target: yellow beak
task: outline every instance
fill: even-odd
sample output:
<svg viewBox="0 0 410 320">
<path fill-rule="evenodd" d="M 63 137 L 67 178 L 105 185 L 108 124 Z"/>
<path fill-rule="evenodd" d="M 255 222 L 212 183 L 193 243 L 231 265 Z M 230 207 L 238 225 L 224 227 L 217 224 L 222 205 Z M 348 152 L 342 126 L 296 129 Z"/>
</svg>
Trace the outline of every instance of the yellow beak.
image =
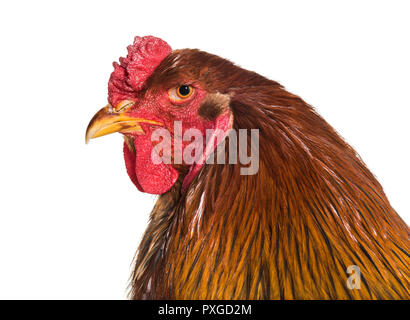
<svg viewBox="0 0 410 320">
<path fill-rule="evenodd" d="M 86 131 L 85 142 L 88 143 L 90 139 L 96 138 L 116 132 L 124 133 L 135 132 L 139 134 L 145 134 L 139 123 L 147 123 L 162 126 L 163 124 L 157 121 L 132 117 L 126 114 L 126 111 L 130 109 L 134 103 L 133 101 L 125 100 L 118 103 L 114 108 L 109 104 L 97 112 L 91 120 Z"/>
</svg>

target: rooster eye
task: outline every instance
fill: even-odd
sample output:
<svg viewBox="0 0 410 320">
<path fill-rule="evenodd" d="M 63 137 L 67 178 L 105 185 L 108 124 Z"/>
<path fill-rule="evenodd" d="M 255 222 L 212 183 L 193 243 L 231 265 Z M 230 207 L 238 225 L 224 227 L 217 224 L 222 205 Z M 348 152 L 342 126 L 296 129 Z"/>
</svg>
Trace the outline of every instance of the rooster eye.
<svg viewBox="0 0 410 320">
<path fill-rule="evenodd" d="M 169 96 L 172 101 L 178 103 L 178 102 L 182 102 L 191 97 L 194 91 L 194 89 L 192 86 L 188 85 L 181 85 L 181 86 L 174 88 L 170 89 L 169 92 Z"/>
<path fill-rule="evenodd" d="M 189 97 L 192 93 L 192 87 L 187 85 L 182 85 L 177 89 L 177 93 L 180 98 L 185 98 Z"/>
</svg>

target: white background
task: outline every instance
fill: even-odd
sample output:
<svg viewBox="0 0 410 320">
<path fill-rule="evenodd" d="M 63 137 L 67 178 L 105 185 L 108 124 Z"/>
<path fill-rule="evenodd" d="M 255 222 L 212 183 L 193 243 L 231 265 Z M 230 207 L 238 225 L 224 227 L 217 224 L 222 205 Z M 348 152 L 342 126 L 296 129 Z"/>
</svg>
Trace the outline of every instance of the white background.
<svg viewBox="0 0 410 320">
<path fill-rule="evenodd" d="M 314 106 L 359 153 L 382 184 L 393 206 L 406 221 L 410 222 L 409 180 L 409 148 L 410 29 L 409 8 L 404 1 L 341 1 L 337 4 L 329 1 L 272 2 L 174 1 L 160 2 L 134 1 L 68 1 L 64 3 L 55 1 L 3 1 L 0 5 L 0 109 L 0 137 L 1 141 L 0 176 L 0 298 L 97 298 L 124 299 L 132 259 L 156 197 L 138 192 L 129 179 L 124 168 L 122 152 L 122 137 L 118 134 L 91 141 L 87 147 L 84 143 L 84 133 L 89 120 L 98 109 L 106 104 L 108 78 L 112 70 L 111 63 L 126 52 L 125 47 L 132 42 L 134 36 L 151 34 L 162 38 L 174 48 L 198 48 L 228 58 L 245 68 L 253 70 L 279 82 Z"/>
</svg>

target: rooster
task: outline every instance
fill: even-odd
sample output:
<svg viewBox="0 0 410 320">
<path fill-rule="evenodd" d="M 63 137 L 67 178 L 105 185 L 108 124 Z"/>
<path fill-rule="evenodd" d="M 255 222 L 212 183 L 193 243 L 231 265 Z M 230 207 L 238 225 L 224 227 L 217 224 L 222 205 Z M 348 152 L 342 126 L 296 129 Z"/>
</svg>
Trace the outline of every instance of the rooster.
<svg viewBox="0 0 410 320">
<path fill-rule="evenodd" d="M 92 118 L 86 132 L 86 140 L 115 132 L 121 132 L 125 139 L 123 149 L 127 173 L 139 191 L 160 195 L 150 215 L 150 220 L 135 257 L 130 283 L 130 298 L 135 299 L 410 299 L 409 228 L 391 206 L 381 186 L 359 156 L 311 106 L 276 82 L 242 68 L 223 58 L 195 49 L 172 50 L 168 44 L 158 37 L 136 37 L 126 56 L 115 63 L 108 85 L 108 104 Z M 259 157 L 257 174 L 241 175 L 242 163 L 204 161 L 216 154 L 223 141 L 227 141 L 229 132 L 247 128 L 248 152 L 251 144 L 250 129 L 258 129 Z M 202 150 L 193 163 L 175 161 L 190 144 L 180 134 L 192 128 L 204 136 Z M 161 141 L 152 138 L 158 129 L 168 130 L 172 145 L 158 152 L 156 147 Z M 172 157 L 170 163 L 154 161 L 152 155 L 164 156 L 164 152 Z M 181 123 L 181 133 L 175 131 L 175 122 Z M 216 132 L 206 139 L 207 129 Z M 227 143 L 223 152 L 229 149 Z"/>
</svg>

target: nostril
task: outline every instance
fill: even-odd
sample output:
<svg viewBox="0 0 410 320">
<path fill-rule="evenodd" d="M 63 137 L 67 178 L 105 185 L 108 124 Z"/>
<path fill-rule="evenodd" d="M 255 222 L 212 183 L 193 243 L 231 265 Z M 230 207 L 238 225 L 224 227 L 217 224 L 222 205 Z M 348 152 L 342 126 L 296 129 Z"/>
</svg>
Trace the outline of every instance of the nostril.
<svg viewBox="0 0 410 320">
<path fill-rule="evenodd" d="M 124 101 L 120 101 L 114 108 L 113 112 L 120 113 L 125 112 L 132 107 L 135 103 L 134 101 L 128 100 L 122 100 Z"/>
</svg>

